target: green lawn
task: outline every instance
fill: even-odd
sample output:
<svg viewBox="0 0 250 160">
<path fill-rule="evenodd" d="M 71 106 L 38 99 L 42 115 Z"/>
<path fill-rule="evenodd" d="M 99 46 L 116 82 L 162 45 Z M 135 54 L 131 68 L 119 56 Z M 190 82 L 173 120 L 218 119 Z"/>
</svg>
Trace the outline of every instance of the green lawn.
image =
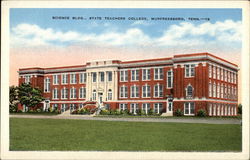
<svg viewBox="0 0 250 160">
<path fill-rule="evenodd" d="M 232 124 L 197 124 L 175 123 L 139 122 L 92 121 L 82 120 L 50 119 L 10 118 L 10 150 L 26 151 L 26 150 L 69 151 L 89 150 L 108 151 L 241 151 L 241 126 Z"/>
</svg>

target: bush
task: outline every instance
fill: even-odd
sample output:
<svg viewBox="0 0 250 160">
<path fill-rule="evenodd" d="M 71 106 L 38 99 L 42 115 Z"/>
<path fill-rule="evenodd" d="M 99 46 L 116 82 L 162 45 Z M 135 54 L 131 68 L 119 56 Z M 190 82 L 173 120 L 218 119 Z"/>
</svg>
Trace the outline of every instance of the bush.
<svg viewBox="0 0 250 160">
<path fill-rule="evenodd" d="M 16 111 L 19 113 L 20 113 L 24 112 L 21 110 Z"/>
<path fill-rule="evenodd" d="M 153 115 L 154 113 L 153 109 L 151 107 L 148 113 L 148 115 Z"/>
<path fill-rule="evenodd" d="M 42 111 L 39 107 L 36 111 L 40 113 L 41 111 L 42 113 Z"/>
<path fill-rule="evenodd" d="M 136 111 L 137 115 L 142 115 L 142 111 L 143 110 L 139 109 Z"/>
<path fill-rule="evenodd" d="M 110 113 L 110 111 L 106 109 L 102 110 L 101 110 L 100 114 L 103 115 L 109 115 Z"/>
<path fill-rule="evenodd" d="M 238 114 L 242 114 L 242 104 L 239 104 L 238 107 Z"/>
<path fill-rule="evenodd" d="M 201 109 L 199 111 L 198 109 L 197 116 L 201 117 L 205 117 L 207 115 L 205 110 Z"/>
<path fill-rule="evenodd" d="M 184 115 L 182 110 L 181 109 L 177 109 L 174 113 L 175 116 L 183 116 Z"/>
</svg>

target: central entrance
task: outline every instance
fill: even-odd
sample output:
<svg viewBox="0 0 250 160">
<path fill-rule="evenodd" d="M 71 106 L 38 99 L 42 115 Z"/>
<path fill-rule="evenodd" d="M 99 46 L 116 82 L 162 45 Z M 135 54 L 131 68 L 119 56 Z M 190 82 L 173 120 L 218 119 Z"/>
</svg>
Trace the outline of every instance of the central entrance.
<svg viewBox="0 0 250 160">
<path fill-rule="evenodd" d="M 98 96 L 98 103 L 101 105 L 103 102 L 103 93 L 100 93 L 99 91 Z"/>
</svg>

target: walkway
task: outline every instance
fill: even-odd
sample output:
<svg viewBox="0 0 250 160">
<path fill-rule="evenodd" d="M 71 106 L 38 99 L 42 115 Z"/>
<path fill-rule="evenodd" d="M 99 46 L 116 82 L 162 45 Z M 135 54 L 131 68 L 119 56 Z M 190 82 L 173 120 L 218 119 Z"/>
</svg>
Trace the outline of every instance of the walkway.
<svg viewBox="0 0 250 160">
<path fill-rule="evenodd" d="M 241 120 L 239 119 L 228 119 L 206 118 L 178 118 L 174 117 L 162 118 L 122 118 L 103 117 L 94 117 L 90 115 L 71 115 L 67 116 L 53 115 L 49 116 L 43 115 L 10 115 L 10 117 L 21 118 L 32 118 L 58 119 L 72 119 L 91 120 L 111 121 L 121 121 L 140 122 L 167 122 L 186 123 L 197 123 L 216 124 L 241 124 Z"/>
</svg>

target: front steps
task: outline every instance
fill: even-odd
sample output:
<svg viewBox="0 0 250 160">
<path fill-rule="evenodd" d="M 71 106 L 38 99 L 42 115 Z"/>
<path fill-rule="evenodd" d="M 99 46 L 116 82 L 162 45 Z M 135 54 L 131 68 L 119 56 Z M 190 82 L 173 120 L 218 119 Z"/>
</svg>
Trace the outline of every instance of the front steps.
<svg viewBox="0 0 250 160">
<path fill-rule="evenodd" d="M 167 113 L 162 113 L 161 116 L 173 116 L 173 112 L 169 112 Z"/>
</svg>

